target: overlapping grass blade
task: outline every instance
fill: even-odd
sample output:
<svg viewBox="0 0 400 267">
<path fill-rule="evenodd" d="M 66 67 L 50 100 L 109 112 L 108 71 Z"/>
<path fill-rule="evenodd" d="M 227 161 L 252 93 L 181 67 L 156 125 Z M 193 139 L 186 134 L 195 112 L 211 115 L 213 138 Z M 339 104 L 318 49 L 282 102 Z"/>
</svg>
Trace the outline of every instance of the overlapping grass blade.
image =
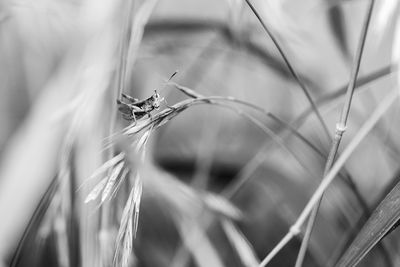
<svg viewBox="0 0 400 267">
<path fill-rule="evenodd" d="M 336 266 L 339 267 L 347 267 L 356 266 L 375 245 L 388 233 L 400 218 L 400 181 L 387 195 L 377 208 L 375 210 L 358 234 L 350 246 L 343 255 Z"/>
</svg>

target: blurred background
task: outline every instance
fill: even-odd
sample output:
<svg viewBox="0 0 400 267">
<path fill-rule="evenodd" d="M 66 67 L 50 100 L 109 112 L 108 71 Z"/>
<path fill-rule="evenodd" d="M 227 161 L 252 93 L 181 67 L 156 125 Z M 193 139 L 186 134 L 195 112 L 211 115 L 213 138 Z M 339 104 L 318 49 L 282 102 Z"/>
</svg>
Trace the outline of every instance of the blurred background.
<svg viewBox="0 0 400 267">
<path fill-rule="evenodd" d="M 127 266 L 256 266 L 288 231 L 321 181 L 335 126 L 339 119 L 369 1 L 314 0 L 252 1 L 260 16 L 278 42 L 321 114 L 330 136 L 326 132 L 311 107 L 310 103 L 271 39 L 245 1 L 141 0 L 121 1 L 67 0 L 47 1 L 1 0 L 0 5 L 0 236 L 0 266 L 103 266 L 111 266 L 124 209 L 134 182 L 133 175 L 124 181 L 115 196 L 107 201 L 84 202 L 101 177 L 83 182 L 116 151 L 132 149 L 120 144 L 104 145 L 107 138 L 130 124 L 117 111 L 116 100 L 121 92 L 143 100 L 150 97 L 156 88 L 166 102 L 161 105 L 162 110 L 189 98 L 165 80 L 178 70 L 172 81 L 206 96 L 234 97 L 262 108 L 268 115 L 242 105 L 235 105 L 240 113 L 212 104 L 192 105 L 150 134 L 144 160 L 130 167 L 130 173 L 138 169 L 143 186 L 137 232 Z M 398 181 L 400 152 L 399 106 L 396 102 L 380 120 L 347 161 L 337 178 L 325 193 L 308 249 L 304 266 L 334 266 L 374 209 Z M 339 151 L 339 155 L 386 95 L 393 90 L 398 90 L 397 60 L 400 35 L 398 1 L 387 0 L 375 2 L 347 127 Z M 399 234 L 396 229 L 370 252 L 358 266 L 399 266 Z M 299 234 L 271 261 L 270 266 L 294 266 L 302 238 Z M 270 134 L 239 113 L 250 116 L 274 134 Z"/>
</svg>

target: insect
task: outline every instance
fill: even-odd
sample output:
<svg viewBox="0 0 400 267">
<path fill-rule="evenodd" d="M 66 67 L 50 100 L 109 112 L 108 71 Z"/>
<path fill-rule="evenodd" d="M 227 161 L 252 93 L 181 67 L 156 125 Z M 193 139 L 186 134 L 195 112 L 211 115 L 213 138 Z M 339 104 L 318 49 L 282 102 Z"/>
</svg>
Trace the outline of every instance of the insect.
<svg viewBox="0 0 400 267">
<path fill-rule="evenodd" d="M 154 110 L 158 110 L 162 101 L 166 100 L 162 97 L 161 97 L 157 90 L 154 90 L 154 94 L 149 97 L 149 98 L 142 100 L 137 99 L 125 94 L 121 93 L 121 99 L 117 99 L 118 109 L 122 114 L 122 117 L 126 120 L 132 121 L 134 120 L 136 124 L 136 120 L 141 118 L 147 115 L 151 118 L 151 112 Z M 170 77 L 167 81 L 167 83 L 177 74 L 176 70 Z"/>
</svg>

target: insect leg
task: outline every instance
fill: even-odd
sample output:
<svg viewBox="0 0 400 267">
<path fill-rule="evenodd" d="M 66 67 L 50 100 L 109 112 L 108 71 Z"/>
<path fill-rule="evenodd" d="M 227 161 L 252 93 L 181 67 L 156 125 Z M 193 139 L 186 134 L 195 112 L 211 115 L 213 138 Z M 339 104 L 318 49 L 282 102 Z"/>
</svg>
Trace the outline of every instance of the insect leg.
<svg viewBox="0 0 400 267">
<path fill-rule="evenodd" d="M 138 125 L 137 124 L 136 116 L 135 115 L 134 111 L 132 111 L 132 117 L 134 121 L 134 126 Z"/>
<path fill-rule="evenodd" d="M 166 98 L 161 99 L 163 100 L 168 108 L 175 111 L 177 109 L 175 107 L 171 106 L 169 106 L 166 100 L 164 99 Z"/>
<path fill-rule="evenodd" d="M 136 98 L 134 98 L 132 97 L 123 93 L 121 93 L 121 95 L 124 99 L 125 98 L 133 103 L 137 102 L 140 100 Z"/>
</svg>

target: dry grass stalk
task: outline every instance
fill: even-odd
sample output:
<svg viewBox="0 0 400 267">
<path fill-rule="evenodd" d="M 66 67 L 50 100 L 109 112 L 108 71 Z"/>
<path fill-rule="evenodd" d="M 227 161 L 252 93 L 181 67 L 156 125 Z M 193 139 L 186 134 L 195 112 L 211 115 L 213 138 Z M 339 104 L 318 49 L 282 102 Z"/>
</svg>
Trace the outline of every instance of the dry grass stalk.
<svg viewBox="0 0 400 267">
<path fill-rule="evenodd" d="M 125 206 L 122 214 L 120 226 L 117 237 L 116 242 L 116 249 L 113 262 L 114 266 L 123 267 L 129 266 L 128 265 L 132 250 L 133 239 L 136 235 L 138 225 L 140 202 L 142 191 L 142 184 L 140 180 L 139 174 L 135 174 L 135 183 L 131 191 Z"/>
<path fill-rule="evenodd" d="M 346 94 L 344 104 L 341 112 L 339 121 L 336 126 L 336 131 L 331 147 L 325 167 L 323 176 L 325 177 L 333 164 L 341 142 L 342 137 L 346 129 L 352 101 L 355 89 L 363 53 L 369 26 L 375 1 L 371 0 L 368 6 L 368 10 L 363 25 L 354 61 L 350 80 Z M 322 195 L 310 216 L 298 255 L 295 266 L 297 267 L 301 267 L 303 263 L 312 231 L 322 199 Z"/>
<path fill-rule="evenodd" d="M 271 32 L 267 25 L 261 17 L 257 10 L 254 6 L 250 0 L 246 0 L 246 2 L 252 11 L 259 21 L 263 28 L 274 44 L 285 63 L 291 74 L 295 80 L 299 85 L 307 99 L 310 104 L 313 111 L 317 117 L 323 129 L 324 133 L 329 140 L 330 138 L 330 134 L 328 128 L 313 99 L 309 92 L 310 91 L 305 84 L 300 78 L 293 66 L 290 62 L 281 45 L 278 41 L 276 37 Z"/>
<path fill-rule="evenodd" d="M 342 167 L 357 147 L 378 121 L 397 99 L 397 92 L 392 91 L 379 105 L 368 120 L 364 124 L 334 164 L 310 199 L 300 215 L 289 231 L 274 248 L 264 259 L 259 266 L 266 266 L 283 247 L 295 236 L 300 233 L 301 226 L 302 226 L 312 211 L 315 205 L 333 180 Z"/>
</svg>

